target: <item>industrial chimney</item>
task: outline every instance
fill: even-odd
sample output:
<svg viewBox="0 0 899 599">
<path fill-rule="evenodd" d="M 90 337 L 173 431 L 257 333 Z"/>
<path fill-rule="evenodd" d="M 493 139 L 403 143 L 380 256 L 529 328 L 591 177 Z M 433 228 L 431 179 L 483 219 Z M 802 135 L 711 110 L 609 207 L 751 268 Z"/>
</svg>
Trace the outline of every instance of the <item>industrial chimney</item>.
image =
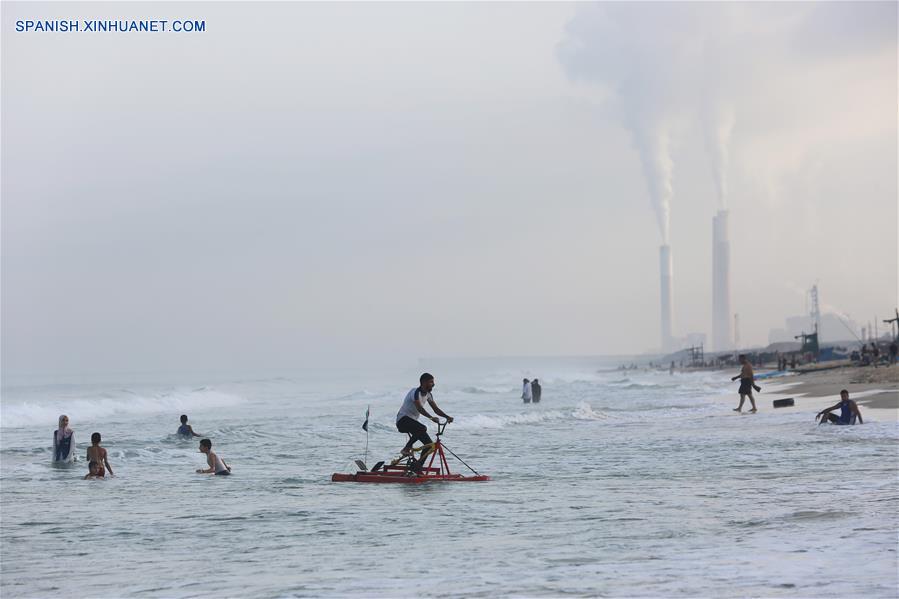
<svg viewBox="0 0 899 599">
<path fill-rule="evenodd" d="M 713 349 L 717 351 L 733 349 L 733 337 L 731 323 L 730 279 L 730 248 L 728 230 L 728 210 L 719 210 L 717 214 L 713 219 L 713 272 L 712 291 L 713 295 L 712 332 Z"/>
<path fill-rule="evenodd" d="M 672 334 L 672 316 L 673 312 L 672 303 L 672 261 L 670 247 L 669 245 L 662 245 L 660 248 L 660 288 L 661 310 L 661 346 L 663 353 L 673 349 Z"/>
</svg>

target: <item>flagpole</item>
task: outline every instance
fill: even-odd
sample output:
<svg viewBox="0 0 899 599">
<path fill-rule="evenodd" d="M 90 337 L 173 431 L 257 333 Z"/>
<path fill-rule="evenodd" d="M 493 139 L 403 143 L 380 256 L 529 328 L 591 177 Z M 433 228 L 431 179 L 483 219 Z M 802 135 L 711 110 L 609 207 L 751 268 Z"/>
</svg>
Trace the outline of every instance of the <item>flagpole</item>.
<svg viewBox="0 0 899 599">
<path fill-rule="evenodd" d="M 365 426 L 366 434 L 366 443 L 363 462 L 367 465 L 367 454 L 369 442 L 369 427 Z M 368 405 L 366 415 L 366 425 L 368 424 L 369 415 L 370 413 L 370 405 Z"/>
</svg>

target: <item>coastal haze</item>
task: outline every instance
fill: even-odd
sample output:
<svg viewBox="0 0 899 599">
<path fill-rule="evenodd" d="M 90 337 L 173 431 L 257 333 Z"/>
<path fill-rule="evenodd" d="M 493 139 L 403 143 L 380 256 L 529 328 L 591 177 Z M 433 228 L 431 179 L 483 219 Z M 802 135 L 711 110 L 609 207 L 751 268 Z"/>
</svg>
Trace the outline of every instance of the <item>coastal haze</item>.
<svg viewBox="0 0 899 599">
<path fill-rule="evenodd" d="M 769 331 L 805 309 L 803 292 L 817 282 L 825 305 L 862 323 L 889 316 L 897 297 L 896 5 L 891 3 L 751 4 L 214 4 L 3 4 L 2 348 L 4 374 L 136 371 L 253 370 L 370 363 L 404 364 L 421 356 L 627 354 L 660 349 L 659 245 L 671 246 L 673 335 L 712 334 L 712 219 L 723 206 L 729 211 L 732 311 L 739 314 L 742 345 L 766 345 Z M 205 33 L 16 33 L 16 19 L 143 18 L 204 20 Z"/>
<path fill-rule="evenodd" d="M 337 597 L 512 596 L 896 598 L 899 518 L 899 372 L 887 320 L 897 308 L 897 5 L 893 3 L 2 3 L 2 273 L 2 397 L 0 415 L 0 595 L 6 597 Z M 423 480 L 408 467 L 402 484 L 359 484 L 358 467 L 399 458 L 406 436 L 397 430 L 397 411 L 424 371 L 435 374 L 434 398 L 451 421 L 440 434 L 453 474 L 490 477 L 484 482 Z M 166 31 L 37 31 L 60 20 L 127 28 L 131 19 L 168 22 Z M 114 476 L 86 481 L 88 441 L 99 432 Z M 59 415 L 67 415 L 75 463 L 54 460 Z M 232 476 L 206 475 L 198 443 L 205 436 Z M 735 361 L 742 350 L 756 369 L 748 382 Z M 182 413 L 199 438 L 178 436 Z M 173 30 L 174 21 L 204 24 L 190 32 Z M 859 403 L 835 405 L 843 388 Z M 820 323 L 819 338 L 793 339 Z M 760 388 L 746 405 L 736 390 Z M 697 343 L 700 351 L 659 356 Z"/>
</svg>

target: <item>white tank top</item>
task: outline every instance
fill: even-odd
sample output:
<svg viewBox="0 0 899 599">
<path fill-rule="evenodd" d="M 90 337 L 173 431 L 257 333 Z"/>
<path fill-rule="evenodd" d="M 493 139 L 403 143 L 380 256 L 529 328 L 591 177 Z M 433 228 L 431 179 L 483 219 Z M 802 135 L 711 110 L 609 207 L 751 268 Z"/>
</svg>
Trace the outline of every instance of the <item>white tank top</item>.
<svg viewBox="0 0 899 599">
<path fill-rule="evenodd" d="M 215 455 L 214 463 L 215 469 L 215 473 L 224 471 L 228 471 L 224 463 L 220 457 L 216 453 Z"/>
<path fill-rule="evenodd" d="M 409 391 L 405 397 L 402 405 L 397 415 L 396 420 L 398 422 L 405 416 L 418 421 L 420 414 L 415 405 L 415 400 L 417 396 L 421 401 L 423 403 L 433 396 L 429 392 L 425 395 L 420 395 L 418 386 Z"/>
</svg>

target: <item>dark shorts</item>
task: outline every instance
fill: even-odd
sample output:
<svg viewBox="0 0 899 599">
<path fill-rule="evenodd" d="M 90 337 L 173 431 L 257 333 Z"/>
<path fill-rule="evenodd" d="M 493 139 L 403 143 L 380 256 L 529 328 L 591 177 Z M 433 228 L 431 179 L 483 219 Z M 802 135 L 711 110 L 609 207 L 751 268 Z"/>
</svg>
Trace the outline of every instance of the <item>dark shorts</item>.
<svg viewBox="0 0 899 599">
<path fill-rule="evenodd" d="M 853 416 L 849 422 L 845 422 L 840 419 L 837 415 L 830 413 L 827 414 L 827 419 L 831 424 L 843 426 L 841 425 L 854 425 L 856 422 L 856 418 Z"/>
<path fill-rule="evenodd" d="M 752 393 L 752 379 L 740 379 L 740 385 L 738 393 L 741 395 L 748 395 Z"/>
<path fill-rule="evenodd" d="M 231 472 L 227 470 L 222 470 L 224 471 L 215 472 L 215 475 L 218 476 L 224 476 L 231 475 Z"/>
<path fill-rule="evenodd" d="M 410 437 L 404 449 L 411 449 L 415 441 L 419 441 L 424 445 L 430 445 L 432 441 L 427 432 L 427 427 L 423 424 L 407 416 L 403 416 L 396 424 L 398 431 L 404 433 L 408 433 Z"/>
</svg>

